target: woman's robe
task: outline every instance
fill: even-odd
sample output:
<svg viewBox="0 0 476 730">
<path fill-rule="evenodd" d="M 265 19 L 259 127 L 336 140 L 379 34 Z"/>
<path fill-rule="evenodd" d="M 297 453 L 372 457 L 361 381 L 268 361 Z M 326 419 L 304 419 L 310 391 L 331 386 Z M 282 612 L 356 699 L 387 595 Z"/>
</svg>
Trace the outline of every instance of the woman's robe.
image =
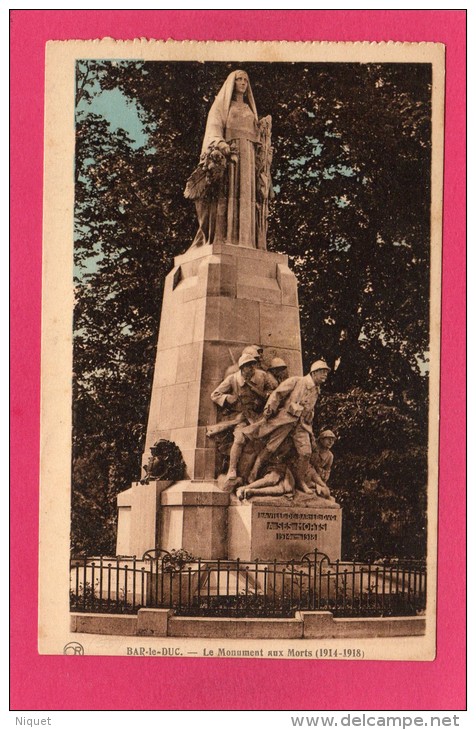
<svg viewBox="0 0 476 730">
<path fill-rule="evenodd" d="M 247 95 L 248 103 L 233 101 L 236 71 L 227 78 L 209 112 L 202 148 L 202 160 L 211 145 L 224 141 L 234 148 L 233 160 L 229 158 L 225 174 L 218 184 L 210 187 L 196 202 L 199 229 L 193 242 L 193 246 L 216 243 L 225 243 L 253 248 L 258 248 L 256 190 L 256 147 L 260 142 L 257 113 L 249 81 Z"/>
</svg>

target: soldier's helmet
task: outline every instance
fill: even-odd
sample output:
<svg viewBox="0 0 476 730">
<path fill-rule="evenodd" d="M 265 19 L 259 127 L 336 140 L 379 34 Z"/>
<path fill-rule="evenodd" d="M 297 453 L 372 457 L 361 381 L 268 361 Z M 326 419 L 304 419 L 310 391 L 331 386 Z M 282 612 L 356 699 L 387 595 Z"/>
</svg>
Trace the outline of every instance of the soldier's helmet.
<svg viewBox="0 0 476 730">
<path fill-rule="evenodd" d="M 318 370 L 325 370 L 330 371 L 331 369 L 324 360 L 316 360 L 311 366 L 310 371 L 311 373 Z"/>
<path fill-rule="evenodd" d="M 269 367 L 269 369 L 278 369 L 285 368 L 288 366 L 287 365 L 284 360 L 278 357 L 276 357 L 271 360 Z"/>
<path fill-rule="evenodd" d="M 318 440 L 319 440 L 322 438 L 330 438 L 337 439 L 336 435 L 330 430 L 328 429 L 319 433 Z"/>
<path fill-rule="evenodd" d="M 244 365 L 254 363 L 252 364 L 257 364 L 257 362 L 256 357 L 250 354 L 242 354 L 238 361 L 238 367 L 241 369 Z"/>
<path fill-rule="evenodd" d="M 252 355 L 255 359 L 259 359 L 262 353 L 262 348 L 258 348 L 260 347 L 256 345 L 252 345 L 245 347 L 243 351 L 242 352 L 242 356 L 247 355 Z"/>
</svg>

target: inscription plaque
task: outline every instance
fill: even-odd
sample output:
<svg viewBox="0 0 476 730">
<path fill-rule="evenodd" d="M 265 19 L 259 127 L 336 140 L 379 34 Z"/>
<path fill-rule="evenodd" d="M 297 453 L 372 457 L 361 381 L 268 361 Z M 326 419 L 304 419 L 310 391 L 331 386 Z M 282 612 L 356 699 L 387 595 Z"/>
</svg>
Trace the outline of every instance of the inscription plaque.
<svg viewBox="0 0 476 730">
<path fill-rule="evenodd" d="M 303 555 L 316 549 L 328 555 L 331 560 L 341 559 L 341 539 L 342 515 L 340 507 L 316 507 L 318 508 L 267 505 L 251 503 L 242 505 L 230 506 L 228 530 L 229 534 L 229 544 L 228 553 L 230 558 L 240 558 L 244 560 L 283 560 L 300 559 Z"/>
</svg>

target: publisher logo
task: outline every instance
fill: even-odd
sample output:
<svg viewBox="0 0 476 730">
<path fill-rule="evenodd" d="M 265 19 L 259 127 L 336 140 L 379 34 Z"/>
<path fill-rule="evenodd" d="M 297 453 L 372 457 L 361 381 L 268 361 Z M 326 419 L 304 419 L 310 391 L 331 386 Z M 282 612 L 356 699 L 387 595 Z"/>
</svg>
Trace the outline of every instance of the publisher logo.
<svg viewBox="0 0 476 730">
<path fill-rule="evenodd" d="M 84 655 L 84 648 L 80 643 L 76 642 L 70 642 L 64 646 L 63 653 L 65 655 Z"/>
</svg>

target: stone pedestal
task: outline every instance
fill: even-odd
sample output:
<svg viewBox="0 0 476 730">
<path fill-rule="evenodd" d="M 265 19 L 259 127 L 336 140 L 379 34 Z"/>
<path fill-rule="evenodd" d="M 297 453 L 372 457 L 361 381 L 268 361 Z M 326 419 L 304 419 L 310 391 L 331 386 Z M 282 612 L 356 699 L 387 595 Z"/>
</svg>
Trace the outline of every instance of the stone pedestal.
<svg viewBox="0 0 476 730">
<path fill-rule="evenodd" d="M 131 488 L 120 493 L 117 498 L 118 514 L 118 522 L 116 548 L 116 555 L 135 555 L 140 558 L 148 550 L 160 546 L 160 494 L 171 485 L 171 481 L 153 481 L 146 485 L 136 482 L 132 484 Z"/>
<path fill-rule="evenodd" d="M 238 360 L 244 346 L 261 343 L 268 359 L 277 356 L 282 357 L 288 364 L 290 374 L 301 375 L 302 369 L 297 284 L 295 276 L 288 267 L 287 255 L 226 244 L 213 244 L 194 248 L 175 258 L 175 267 L 166 278 L 143 464 L 148 460 L 150 446 L 161 437 L 173 441 L 180 447 L 187 466 L 187 477 L 192 480 L 212 480 L 216 479 L 215 444 L 205 437 L 206 426 L 217 423 L 217 410 L 209 395 L 223 379 L 226 369 Z"/>
<path fill-rule="evenodd" d="M 118 523 L 116 549 L 116 555 L 141 557 L 149 549 L 160 548 L 168 551 L 185 549 L 197 558 L 208 559 L 219 559 L 227 557 L 227 510 L 231 495 L 217 488 L 216 483 L 194 482 L 187 480 L 176 483 L 155 481 L 145 485 L 135 482 L 131 488 L 119 494 L 117 498 L 118 512 Z"/>
<path fill-rule="evenodd" d="M 302 495 L 296 495 L 292 504 L 256 499 L 244 505 L 233 496 L 218 487 L 215 443 L 205 436 L 207 427 L 216 424 L 220 414 L 209 396 L 225 376 L 226 369 L 236 363 L 245 347 L 254 344 L 263 345 L 265 361 L 279 356 L 288 364 L 289 375 L 302 375 L 302 367 L 297 282 L 289 268 L 287 255 L 227 244 L 215 244 L 192 248 L 174 261 L 174 268 L 166 278 L 143 464 L 148 460 L 150 447 L 161 438 L 175 442 L 181 450 L 187 469 L 186 479 L 163 490 L 158 482 L 147 485 L 136 484 L 118 496 L 119 517 L 117 553 L 141 556 L 145 550 L 158 546 L 166 551 L 184 549 L 198 558 L 214 560 L 224 558 L 250 560 L 298 559 L 316 548 L 334 560 L 340 557 L 341 533 L 341 512 L 337 505 L 302 503 Z"/>
<path fill-rule="evenodd" d="M 255 498 L 248 503 L 232 504 L 228 511 L 228 555 L 230 559 L 239 558 L 245 560 L 300 560 L 304 554 L 317 550 L 328 555 L 331 561 L 341 558 L 341 545 L 342 511 L 338 505 L 326 506 L 326 500 L 313 499 L 315 506 L 289 504 L 285 504 L 282 500 L 267 500 L 263 498 Z"/>
<path fill-rule="evenodd" d="M 160 523 L 161 546 L 163 550 L 185 549 L 198 559 L 219 559 L 227 557 L 227 512 L 230 496 L 216 487 L 215 483 L 182 481 L 175 484 L 162 493 Z"/>
</svg>

